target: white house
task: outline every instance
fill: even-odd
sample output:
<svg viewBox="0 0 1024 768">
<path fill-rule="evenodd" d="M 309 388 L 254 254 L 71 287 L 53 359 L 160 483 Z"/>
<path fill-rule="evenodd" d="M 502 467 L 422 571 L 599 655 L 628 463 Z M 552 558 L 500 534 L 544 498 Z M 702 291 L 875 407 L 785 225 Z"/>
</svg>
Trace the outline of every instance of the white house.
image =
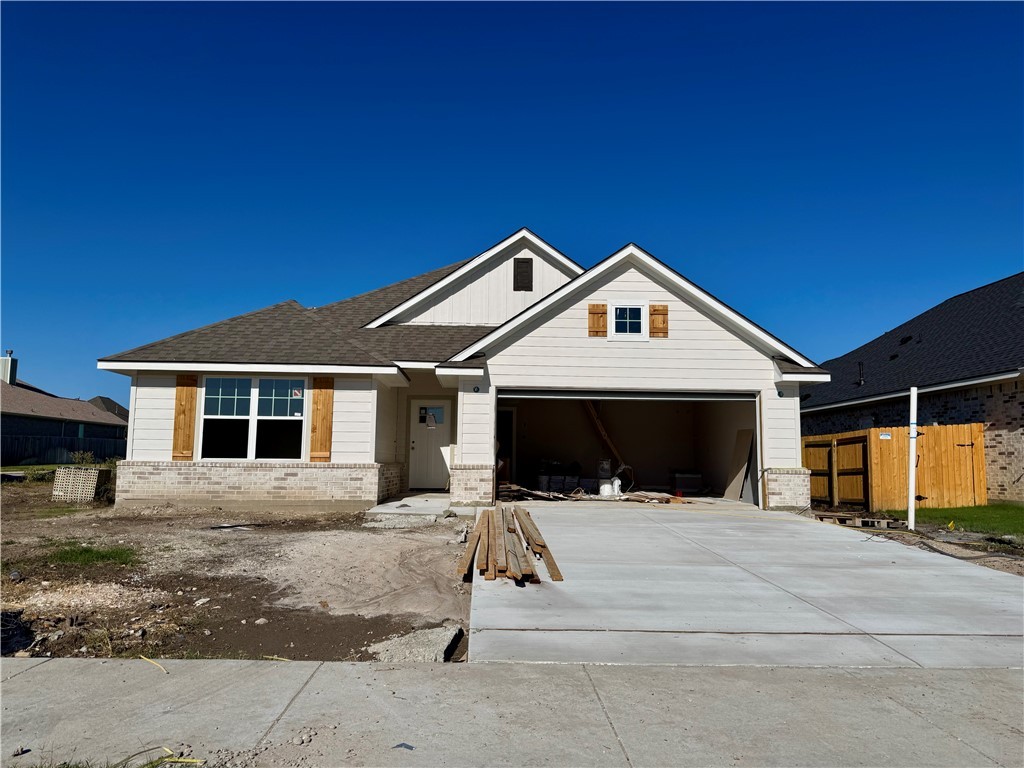
<svg viewBox="0 0 1024 768">
<path fill-rule="evenodd" d="M 610 458 L 604 428 L 638 487 L 665 490 L 682 474 L 714 493 L 724 490 L 740 434 L 752 433 L 744 498 L 769 508 L 803 507 L 809 503 L 809 473 L 801 467 L 799 387 L 830 378 L 810 360 L 632 243 L 587 270 L 525 228 L 469 260 L 324 307 L 308 308 L 289 301 L 99 360 L 99 367 L 132 377 L 127 459 L 118 466 L 118 503 L 172 499 L 222 503 L 294 503 L 384 499 L 407 489 L 450 489 L 453 502 L 492 502 L 497 478 L 533 488 L 540 474 L 596 478 L 600 459 Z"/>
</svg>

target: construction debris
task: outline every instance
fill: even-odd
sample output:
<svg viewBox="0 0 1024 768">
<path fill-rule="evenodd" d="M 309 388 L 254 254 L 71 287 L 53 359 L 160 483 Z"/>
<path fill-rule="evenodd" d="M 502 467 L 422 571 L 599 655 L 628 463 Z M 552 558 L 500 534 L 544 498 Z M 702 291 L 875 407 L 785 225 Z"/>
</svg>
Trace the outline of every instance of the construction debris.
<svg viewBox="0 0 1024 768">
<path fill-rule="evenodd" d="M 669 504 L 694 503 L 681 497 L 662 492 L 644 491 L 631 491 L 611 496 L 604 496 L 587 493 L 578 488 L 569 493 L 563 493 L 552 491 L 541 491 L 529 489 L 510 483 L 500 483 L 498 491 L 498 501 L 507 502 L 528 499 L 558 501 L 632 501 L 646 503 L 660 503 Z"/>
<path fill-rule="evenodd" d="M 487 509 L 481 513 L 471 534 L 465 551 L 457 565 L 457 573 L 466 581 L 472 581 L 475 560 L 475 570 L 487 580 L 493 580 L 500 576 L 512 579 L 518 583 L 541 583 L 540 575 L 536 566 L 537 559 L 543 561 L 552 581 L 563 581 L 562 575 L 535 522 L 528 511 L 521 507 L 499 502 L 494 509 Z"/>
<path fill-rule="evenodd" d="M 830 512 L 826 513 L 814 513 L 815 517 L 818 521 L 852 527 L 886 529 L 907 528 L 907 521 L 878 518 L 868 518 L 857 515 L 838 512 Z"/>
</svg>

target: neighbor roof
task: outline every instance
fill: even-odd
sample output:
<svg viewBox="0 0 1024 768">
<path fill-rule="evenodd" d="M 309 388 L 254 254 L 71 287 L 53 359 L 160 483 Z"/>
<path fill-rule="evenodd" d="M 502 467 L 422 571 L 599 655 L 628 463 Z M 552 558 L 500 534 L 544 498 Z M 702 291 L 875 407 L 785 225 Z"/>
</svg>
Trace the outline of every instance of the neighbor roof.
<svg viewBox="0 0 1024 768">
<path fill-rule="evenodd" d="M 821 364 L 832 373 L 831 382 L 814 387 L 801 405 L 807 409 L 908 391 L 911 386 L 924 387 L 970 380 L 1017 371 L 1024 367 L 1024 271 L 1001 280 L 953 297 L 845 355 Z M 858 362 L 864 365 L 864 385 L 859 385 Z"/>
<path fill-rule="evenodd" d="M 16 386 L 0 379 L 0 412 L 5 414 L 81 422 L 125 426 L 125 421 L 113 414 L 99 408 L 87 401 L 58 397 L 47 393 L 30 386 L 23 386 L 20 380 Z"/>
</svg>

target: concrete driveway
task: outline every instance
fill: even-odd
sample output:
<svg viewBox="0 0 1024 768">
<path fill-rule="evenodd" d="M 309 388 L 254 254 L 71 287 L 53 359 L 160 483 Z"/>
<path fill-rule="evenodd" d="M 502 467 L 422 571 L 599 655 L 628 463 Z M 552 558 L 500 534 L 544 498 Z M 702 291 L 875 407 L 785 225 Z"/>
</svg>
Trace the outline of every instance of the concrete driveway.
<svg viewBox="0 0 1024 768">
<path fill-rule="evenodd" d="M 511 581 L 474 579 L 468 657 L 475 662 L 531 661 L 648 664 L 885 667 L 1022 667 L 1024 658 L 1024 579 L 870 535 L 869 531 L 824 524 L 802 517 L 716 499 L 683 505 L 565 502 L 527 503 L 566 580 L 516 587 Z"/>
</svg>

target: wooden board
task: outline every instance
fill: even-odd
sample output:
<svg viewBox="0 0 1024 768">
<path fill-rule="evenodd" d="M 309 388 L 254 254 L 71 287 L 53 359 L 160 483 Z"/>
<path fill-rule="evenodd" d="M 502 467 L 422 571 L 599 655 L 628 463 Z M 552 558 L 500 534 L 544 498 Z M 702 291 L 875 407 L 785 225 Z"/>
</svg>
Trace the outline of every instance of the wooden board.
<svg viewBox="0 0 1024 768">
<path fill-rule="evenodd" d="M 313 377 L 312 382 L 312 405 L 310 415 L 310 462 L 318 462 L 322 463 L 331 461 L 334 394 L 334 377 Z"/>
<path fill-rule="evenodd" d="M 546 544 L 535 523 L 522 507 L 516 506 L 513 511 L 522 531 L 527 538 L 529 544 L 545 548 Z"/>
<path fill-rule="evenodd" d="M 607 304 L 588 304 L 588 337 L 607 337 Z"/>
<path fill-rule="evenodd" d="M 651 304 L 649 307 L 649 338 L 668 338 L 669 334 L 668 329 L 668 305 L 662 304 Z"/>
<path fill-rule="evenodd" d="M 479 572 L 484 573 L 488 568 L 490 540 L 490 527 L 491 517 L 488 509 L 481 512 L 478 524 L 482 525 L 480 545 L 478 551 L 476 566 Z"/>
<path fill-rule="evenodd" d="M 485 580 L 495 580 L 497 575 L 497 545 L 496 526 L 494 518 L 494 510 L 485 510 L 484 514 L 488 516 L 488 535 L 489 537 L 488 550 L 487 571 L 485 575 Z"/>
<path fill-rule="evenodd" d="M 196 410 L 198 376 L 193 374 L 184 374 L 176 377 L 175 405 L 172 444 L 172 461 L 192 461 L 194 457 Z"/>
<path fill-rule="evenodd" d="M 753 436 L 753 429 L 742 429 L 737 431 L 733 454 L 729 467 L 728 482 L 723 498 L 734 501 L 739 501 L 742 493 L 743 483 L 746 477 Z"/>
</svg>

